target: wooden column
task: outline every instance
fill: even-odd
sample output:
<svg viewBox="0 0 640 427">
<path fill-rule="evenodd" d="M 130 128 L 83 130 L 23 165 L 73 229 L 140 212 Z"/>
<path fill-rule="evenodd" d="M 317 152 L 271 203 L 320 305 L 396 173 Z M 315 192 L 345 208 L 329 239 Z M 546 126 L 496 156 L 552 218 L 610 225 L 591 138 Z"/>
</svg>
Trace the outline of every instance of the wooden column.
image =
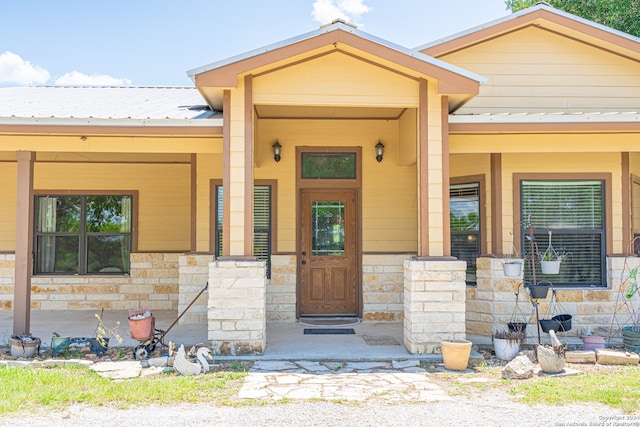
<svg viewBox="0 0 640 427">
<path fill-rule="evenodd" d="M 33 173 L 35 152 L 16 152 L 17 167 L 16 231 L 15 254 L 15 276 L 13 310 L 13 335 L 30 335 L 30 324 L 31 280 L 33 260 L 33 213 L 34 209 L 33 192 Z"/>
<path fill-rule="evenodd" d="M 249 256 L 253 255 L 253 195 L 254 188 L 253 169 L 254 164 L 253 147 L 253 112 L 252 89 L 252 76 L 248 74 L 245 78 L 244 92 L 245 93 L 244 106 L 244 122 L 245 142 L 244 146 L 245 154 L 244 164 L 245 168 L 245 198 L 244 203 L 245 207 L 244 224 L 245 228 L 244 233 L 244 255 Z"/>
<path fill-rule="evenodd" d="M 420 79 L 419 84 L 418 134 L 418 234 L 418 257 L 429 256 L 429 193 L 428 188 L 429 184 L 428 173 L 428 143 L 429 139 L 428 134 L 428 82 L 424 79 Z"/>
<path fill-rule="evenodd" d="M 633 255 L 634 249 L 632 246 L 633 236 L 632 216 L 631 185 L 630 160 L 629 152 L 621 152 L 621 169 L 622 211 L 622 229 L 623 233 L 622 238 L 622 253 L 625 255 Z"/>
<path fill-rule="evenodd" d="M 222 256 L 230 256 L 231 240 L 230 234 L 231 222 L 230 195 L 230 161 L 231 155 L 230 151 L 231 143 L 231 135 L 230 131 L 231 123 L 231 95 L 229 90 L 224 90 L 223 95 L 223 204 L 223 218 L 222 222 L 223 227 L 222 246 Z"/>
<path fill-rule="evenodd" d="M 451 241 L 450 218 L 450 166 L 449 143 L 449 123 L 448 119 L 449 113 L 448 100 L 448 96 L 442 96 L 441 103 L 441 117 L 442 139 L 442 182 L 443 186 L 442 190 L 443 216 L 443 256 L 447 257 L 451 255 Z"/>
<path fill-rule="evenodd" d="M 503 225 L 502 220 L 503 213 L 502 204 L 502 155 L 499 153 L 492 153 L 490 158 L 491 178 L 491 215 L 492 253 L 496 255 L 503 255 L 503 236 L 502 229 Z M 514 228 L 513 233 L 518 231 Z M 513 248 L 509 248 L 509 253 Z"/>
</svg>

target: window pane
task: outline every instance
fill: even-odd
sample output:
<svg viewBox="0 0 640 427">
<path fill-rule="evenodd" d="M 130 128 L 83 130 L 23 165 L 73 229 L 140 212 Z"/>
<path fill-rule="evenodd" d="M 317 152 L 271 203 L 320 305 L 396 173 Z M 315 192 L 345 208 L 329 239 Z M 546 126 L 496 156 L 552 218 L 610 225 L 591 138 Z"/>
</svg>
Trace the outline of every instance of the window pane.
<svg viewBox="0 0 640 427">
<path fill-rule="evenodd" d="M 86 206 L 86 230 L 89 232 L 130 232 L 131 207 L 130 198 L 121 196 L 88 196 Z"/>
<path fill-rule="evenodd" d="M 543 275 L 537 258 L 535 263 L 536 280 L 549 280 L 555 285 L 606 286 L 605 274 L 604 185 L 602 181 L 578 181 L 521 181 L 521 222 L 526 225 L 530 216 L 534 229 L 534 241 L 537 246 L 537 252 L 544 253 L 549 245 L 548 229 L 552 232 L 552 246 L 557 253 L 569 253 L 568 257 L 562 262 L 559 275 Z M 531 243 L 528 239 L 528 229 L 522 228 L 522 251 L 529 258 L 525 272 L 525 280 L 531 282 L 533 278 L 531 267 Z"/>
<path fill-rule="evenodd" d="M 89 235 L 87 247 L 87 273 L 127 273 L 129 268 L 130 239 L 130 235 Z"/>
<path fill-rule="evenodd" d="M 479 234 L 480 226 L 480 183 L 474 182 L 475 183 L 454 184 L 450 185 L 450 211 L 451 245 L 451 254 L 461 260 L 467 262 L 466 279 L 468 284 L 476 284 L 476 265 L 477 259 L 480 255 L 480 238 Z"/>
<path fill-rule="evenodd" d="M 314 201 L 312 205 L 312 256 L 344 256 L 344 203 L 339 201 Z"/>
<path fill-rule="evenodd" d="M 356 157 L 355 153 L 302 153 L 302 179 L 356 179 Z"/>
<path fill-rule="evenodd" d="M 77 196 L 38 196 L 35 203 L 36 215 L 36 232 L 70 232 L 72 233 L 80 231 L 81 212 L 81 198 Z"/>
<path fill-rule="evenodd" d="M 36 239 L 36 263 L 35 267 L 36 273 L 57 273 L 78 274 L 78 262 L 79 236 L 75 235 L 56 236 L 50 235 L 39 235 Z"/>
</svg>

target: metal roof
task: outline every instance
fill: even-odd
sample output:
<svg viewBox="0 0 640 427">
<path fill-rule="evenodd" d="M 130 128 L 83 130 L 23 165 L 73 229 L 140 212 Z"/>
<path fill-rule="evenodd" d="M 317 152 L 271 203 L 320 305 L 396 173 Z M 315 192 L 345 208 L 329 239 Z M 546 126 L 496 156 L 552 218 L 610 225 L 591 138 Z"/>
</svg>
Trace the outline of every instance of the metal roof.
<svg viewBox="0 0 640 427">
<path fill-rule="evenodd" d="M 157 121 L 159 125 L 210 125 L 222 124 L 221 113 L 210 110 L 195 87 L 101 87 L 79 86 L 26 86 L 0 88 L 0 124 L 16 124 L 28 122 L 50 123 L 58 119 L 66 124 L 76 122 L 84 124 L 97 124 L 107 121 L 110 125 L 123 124 L 150 124 Z"/>
<path fill-rule="evenodd" d="M 330 24 L 322 26 L 319 29 L 260 48 L 216 62 L 192 69 L 187 71 L 187 75 L 194 80 L 196 75 L 263 54 L 270 51 L 282 48 L 300 41 L 335 31 L 341 30 L 386 47 L 456 74 L 463 76 L 481 83 L 487 83 L 487 78 L 459 67 L 394 43 L 359 30 L 354 26 L 339 19 Z"/>
<path fill-rule="evenodd" d="M 607 112 L 603 113 L 599 112 L 554 112 L 552 113 L 491 113 L 469 114 L 457 114 L 449 115 L 449 123 L 551 123 L 613 123 L 640 122 L 640 112 Z"/>
<path fill-rule="evenodd" d="M 537 10 L 545 10 L 560 16 L 603 31 L 619 37 L 627 39 L 636 43 L 640 43 L 640 38 L 586 19 L 572 14 L 559 9 L 554 8 L 547 4 L 543 3 L 539 3 L 530 7 L 483 24 L 422 45 L 415 48 L 415 50 L 420 51 L 472 34 L 481 30 L 507 22 L 528 14 Z"/>
</svg>

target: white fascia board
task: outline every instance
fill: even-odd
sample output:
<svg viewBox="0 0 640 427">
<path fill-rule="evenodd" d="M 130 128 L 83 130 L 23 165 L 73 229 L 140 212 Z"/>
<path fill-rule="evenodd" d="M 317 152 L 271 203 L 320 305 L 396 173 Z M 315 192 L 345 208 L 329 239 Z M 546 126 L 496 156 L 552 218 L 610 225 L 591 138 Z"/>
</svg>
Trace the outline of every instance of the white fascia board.
<svg viewBox="0 0 640 427">
<path fill-rule="evenodd" d="M 449 124 L 462 124 L 471 123 L 475 124 L 488 123 L 590 123 L 613 123 L 640 122 L 640 114 L 636 112 L 628 113 L 598 113 L 574 114 L 568 113 L 562 114 L 558 113 L 540 114 L 486 114 L 464 115 L 449 115 Z"/>
<path fill-rule="evenodd" d="M 222 127 L 223 119 L 214 119 L 210 120 L 206 119 L 192 120 L 170 119 L 114 119 L 92 118 L 64 118 L 48 117 L 44 118 L 40 117 L 0 117 L 0 125 L 20 125 L 27 126 L 31 125 L 50 126 L 84 126 L 107 127 L 212 127 Z"/>
</svg>

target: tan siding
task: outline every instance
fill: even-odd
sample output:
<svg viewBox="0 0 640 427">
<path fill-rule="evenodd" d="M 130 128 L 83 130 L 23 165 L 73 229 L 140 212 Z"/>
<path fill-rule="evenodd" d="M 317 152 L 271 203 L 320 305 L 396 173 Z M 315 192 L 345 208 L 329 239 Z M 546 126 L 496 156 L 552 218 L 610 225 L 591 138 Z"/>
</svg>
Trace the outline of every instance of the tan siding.
<svg viewBox="0 0 640 427">
<path fill-rule="evenodd" d="M 15 232 L 16 210 L 17 167 L 15 162 L 0 162 L 0 252 L 5 251 L 15 251 Z"/>
<path fill-rule="evenodd" d="M 418 106 L 418 85 L 416 81 L 344 54 L 334 53 L 254 78 L 254 103 L 260 104 L 340 105 L 345 106 Z"/>
<path fill-rule="evenodd" d="M 459 114 L 498 112 L 592 112 L 637 111 L 640 94 L 640 63 L 548 31 L 533 27 L 529 27 L 439 58 L 487 77 L 490 82 L 480 87 L 480 94 L 460 110 Z"/>
<path fill-rule="evenodd" d="M 417 209 L 415 164 L 407 167 L 398 166 L 398 121 L 373 120 L 369 121 L 325 120 L 261 120 L 257 143 L 257 163 L 261 165 L 255 172 L 255 179 L 278 179 L 278 251 L 283 252 L 294 252 L 296 240 L 295 146 L 362 146 L 363 177 L 362 198 L 363 238 L 363 252 L 415 252 L 417 248 Z M 278 163 L 274 162 L 270 147 L 277 138 L 283 147 L 282 160 Z M 384 159 L 380 164 L 375 159 L 374 147 L 380 138 L 385 146 Z"/>
<path fill-rule="evenodd" d="M 34 186 L 36 190 L 139 190 L 138 251 L 151 251 L 188 250 L 190 246 L 190 166 L 183 164 L 169 165 L 137 164 L 73 164 L 35 163 Z"/>
</svg>

